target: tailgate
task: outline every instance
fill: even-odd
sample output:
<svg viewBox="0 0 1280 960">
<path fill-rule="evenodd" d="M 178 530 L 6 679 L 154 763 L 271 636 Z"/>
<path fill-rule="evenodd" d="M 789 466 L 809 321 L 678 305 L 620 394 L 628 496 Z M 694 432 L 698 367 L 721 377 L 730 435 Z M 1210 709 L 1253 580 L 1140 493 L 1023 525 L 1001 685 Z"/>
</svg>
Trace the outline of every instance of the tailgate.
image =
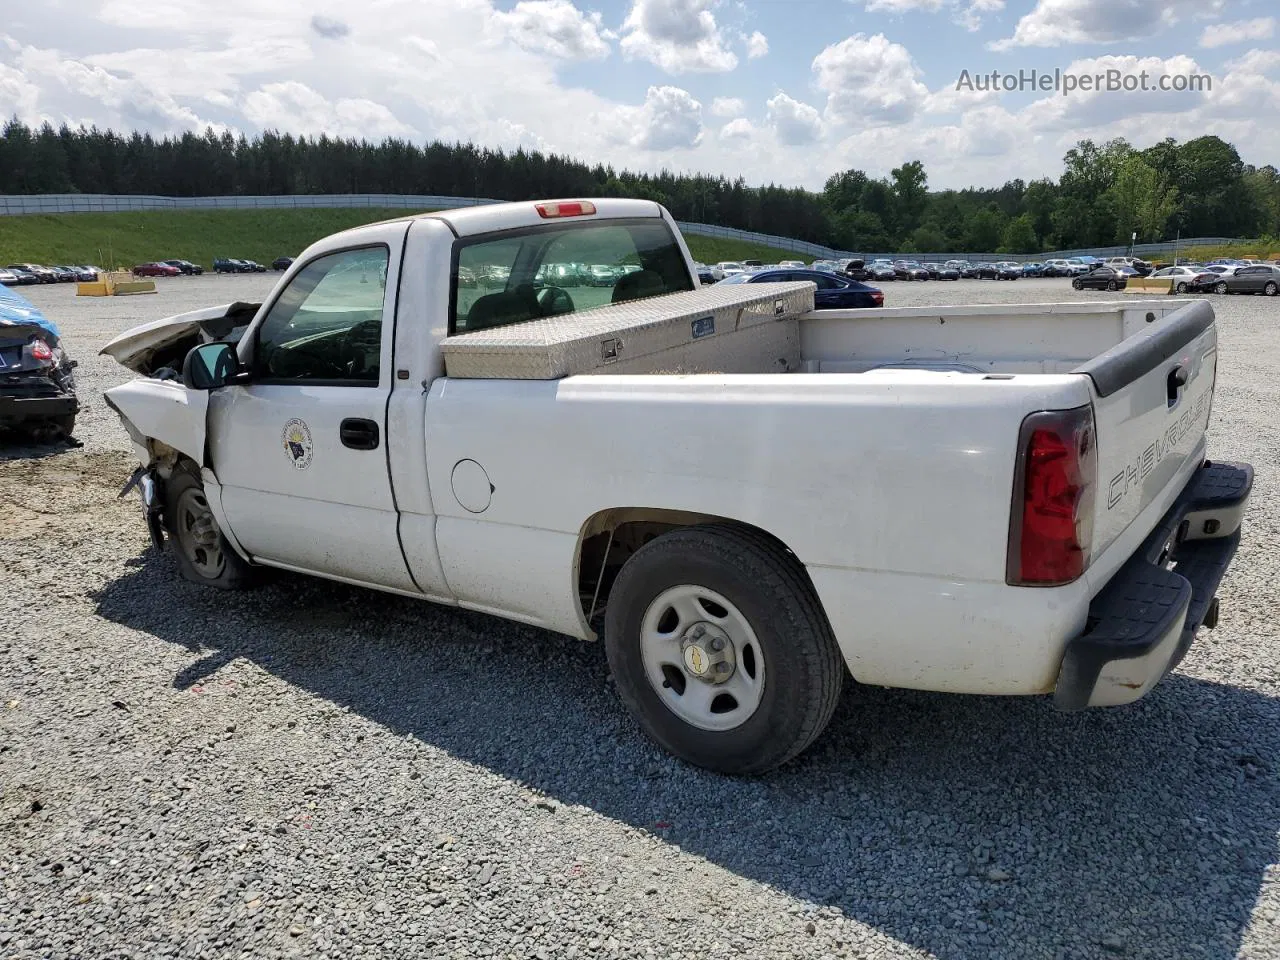
<svg viewBox="0 0 1280 960">
<path fill-rule="evenodd" d="M 1212 307 L 1205 301 L 1196 301 L 1147 324 L 1141 330 L 1075 372 L 1087 374 L 1093 382 L 1098 461 L 1098 494 L 1095 500 L 1092 557 L 1098 557 L 1128 529 L 1147 507 L 1158 502 L 1161 507 L 1151 519 L 1153 525 L 1179 492 L 1193 469 L 1204 458 L 1204 444 L 1216 376 L 1217 338 Z"/>
</svg>

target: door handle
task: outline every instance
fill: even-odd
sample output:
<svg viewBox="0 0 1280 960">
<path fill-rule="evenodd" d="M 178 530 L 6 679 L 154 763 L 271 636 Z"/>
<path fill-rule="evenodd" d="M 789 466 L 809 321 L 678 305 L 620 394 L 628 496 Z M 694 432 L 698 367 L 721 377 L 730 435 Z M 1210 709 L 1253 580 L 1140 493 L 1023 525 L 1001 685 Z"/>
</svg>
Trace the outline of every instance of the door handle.
<svg viewBox="0 0 1280 960">
<path fill-rule="evenodd" d="M 1183 367 L 1177 366 L 1169 373 L 1167 381 L 1167 400 L 1170 407 L 1176 405 L 1181 391 L 1188 382 L 1188 373 Z"/>
<path fill-rule="evenodd" d="M 343 445 L 349 448 L 359 450 L 372 450 L 378 448 L 380 437 L 378 424 L 372 420 L 361 418 L 348 418 L 341 421 L 340 428 L 340 438 Z"/>
</svg>

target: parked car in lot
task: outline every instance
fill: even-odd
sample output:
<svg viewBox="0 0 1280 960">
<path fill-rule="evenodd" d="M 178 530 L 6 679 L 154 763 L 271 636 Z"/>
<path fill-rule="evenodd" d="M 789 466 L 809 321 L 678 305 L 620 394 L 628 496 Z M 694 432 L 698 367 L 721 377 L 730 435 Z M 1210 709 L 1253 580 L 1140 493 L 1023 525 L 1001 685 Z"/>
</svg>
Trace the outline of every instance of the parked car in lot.
<svg viewBox="0 0 1280 960">
<path fill-rule="evenodd" d="M 1024 262 L 1021 267 L 1023 277 L 1030 278 L 1040 277 L 1043 273 L 1044 269 L 1044 264 L 1039 262 Z"/>
<path fill-rule="evenodd" d="M 709 285 L 716 282 L 711 267 L 702 263 L 698 262 L 694 264 L 694 268 L 699 281 L 702 285 Z"/>
<path fill-rule="evenodd" d="M 900 260 L 893 263 L 896 277 L 900 280 L 917 281 L 925 281 L 930 279 L 928 270 L 918 262 L 914 261 Z"/>
<path fill-rule="evenodd" d="M 276 258 L 272 263 L 272 269 L 276 271 L 283 271 L 288 269 L 294 262 L 294 257 L 282 256 Z"/>
<path fill-rule="evenodd" d="M 1009 261 L 995 263 L 997 273 L 996 280 L 1017 280 L 1023 276 L 1021 265 L 1015 262 Z"/>
<path fill-rule="evenodd" d="M 791 269 L 804 270 L 808 269 L 806 264 L 802 261 L 796 260 L 781 260 L 778 265 L 778 269 Z"/>
<path fill-rule="evenodd" d="M 1048 278 L 1069 277 L 1074 275 L 1074 271 L 1072 267 L 1065 259 L 1059 258 L 1051 258 L 1044 261 L 1040 276 Z"/>
<path fill-rule="evenodd" d="M 858 258 L 851 258 L 841 263 L 842 269 L 841 274 L 846 277 L 855 281 L 864 282 L 871 278 L 871 274 L 864 259 Z"/>
<path fill-rule="evenodd" d="M 885 260 L 875 260 L 867 268 L 870 279 L 879 282 L 893 281 L 897 279 L 897 270 L 892 262 Z"/>
<path fill-rule="evenodd" d="M 1239 267 L 1229 274 L 1218 275 L 1213 281 L 1206 280 L 1205 287 L 1211 286 L 1212 291 L 1219 294 L 1259 294 L 1273 297 L 1280 293 L 1280 267 L 1267 264 L 1258 264 Z"/>
<path fill-rule="evenodd" d="M 1112 267 L 1103 265 L 1095 268 L 1086 274 L 1073 278 L 1072 283 L 1073 288 L 1077 290 L 1084 290 L 1089 289 L 1115 291 L 1124 289 L 1127 285 L 1128 276 Z"/>
<path fill-rule="evenodd" d="M 136 265 L 132 269 L 132 275 L 139 277 L 173 277 L 180 276 L 182 271 L 178 268 L 162 262 L 152 262 Z"/>
<path fill-rule="evenodd" d="M 769 269 L 727 278 L 721 282 L 728 285 L 744 283 L 813 282 L 817 287 L 814 298 L 815 310 L 867 308 L 881 307 L 884 303 L 883 292 L 862 282 L 841 275 L 801 268 L 797 269 Z"/>
<path fill-rule="evenodd" d="M 729 276 L 747 272 L 747 268 L 745 264 L 741 262 L 731 261 L 723 261 L 712 266 L 712 275 L 717 282 L 722 280 Z"/>
<path fill-rule="evenodd" d="M 1153 279 L 1172 279 L 1174 283 L 1174 292 L 1181 294 L 1203 290 L 1202 284 L 1206 281 L 1213 281 L 1217 275 L 1202 268 L 1196 268 L 1188 266 L 1171 266 L 1155 271 L 1149 276 Z"/>
<path fill-rule="evenodd" d="M 762 773 L 802 753 L 830 722 L 845 683 L 989 695 L 1048 695 L 1064 711 L 1134 702 L 1178 665 L 1200 628 L 1217 622 L 1216 594 L 1236 550 L 1253 482 L 1251 467 L 1206 459 L 1206 432 L 1216 375 L 1217 332 L 1211 304 L 1165 298 L 1109 303 L 890 308 L 834 316 L 812 309 L 812 285 L 744 282 L 699 288 L 674 219 L 652 201 L 607 199 L 469 207 L 354 228 L 314 244 L 262 304 L 229 303 L 125 331 L 103 349 L 140 377 L 105 392 L 132 443 L 148 532 L 185 578 L 214 588 L 246 587 L 259 567 L 275 567 L 474 610 L 602 644 L 618 696 L 653 740 L 686 761 L 736 775 Z M 573 303 L 552 291 L 524 296 L 548 249 L 593 242 L 594 228 L 608 227 L 610 263 L 625 242 L 644 267 L 620 280 L 609 305 L 575 318 Z M 437 264 L 474 265 L 501 257 L 514 266 L 504 287 L 475 299 L 436 279 Z M 284 619 L 299 598 L 284 590 L 270 598 Z M 530 695 L 496 688 L 490 673 L 482 697 Z M 351 620 L 377 615 L 371 600 Z"/>
<path fill-rule="evenodd" d="M 1114 267 L 1127 267 L 1133 270 L 1135 275 L 1146 277 L 1154 271 L 1153 265 L 1149 262 L 1137 257 L 1124 256 L 1108 258 L 1104 261 L 1106 265 Z"/>
<path fill-rule="evenodd" d="M 62 265 L 53 265 L 48 268 L 54 275 L 55 281 L 60 283 L 71 282 L 75 282 L 76 278 L 76 273 L 74 268 Z"/>
<path fill-rule="evenodd" d="M 204 269 L 202 266 L 183 259 L 169 259 L 162 262 L 179 270 L 182 275 L 203 275 Z"/>
<path fill-rule="evenodd" d="M 20 271 L 35 279 L 30 282 L 43 283 L 57 283 L 57 277 L 54 271 L 42 265 L 29 263 L 7 264 L 7 269 L 14 271 Z"/>
<path fill-rule="evenodd" d="M 78 364 L 66 354 L 57 326 L 45 317 L 40 310 L 18 292 L 0 286 L 0 427 L 28 431 L 41 438 L 55 439 L 72 435 L 79 406 L 75 389 L 74 367 Z"/>
<path fill-rule="evenodd" d="M 19 285 L 19 279 L 18 274 L 6 268 L 0 268 L 0 284 L 7 286 Z"/>
<path fill-rule="evenodd" d="M 98 280 L 101 272 L 98 268 L 88 265 L 74 265 L 67 268 L 72 271 L 77 282 L 93 282 Z"/>
<path fill-rule="evenodd" d="M 261 273 L 267 272 L 268 268 L 264 265 L 252 260 L 242 260 L 241 262 L 248 268 L 248 272 Z"/>
<path fill-rule="evenodd" d="M 961 278 L 961 272 L 960 268 L 950 263 L 935 265 L 936 269 L 936 275 L 935 279 L 957 281 Z"/>
<path fill-rule="evenodd" d="M 214 272 L 219 274 L 230 273 L 243 273 L 248 271 L 244 264 L 240 261 L 233 258 L 215 258 L 213 265 Z"/>
</svg>

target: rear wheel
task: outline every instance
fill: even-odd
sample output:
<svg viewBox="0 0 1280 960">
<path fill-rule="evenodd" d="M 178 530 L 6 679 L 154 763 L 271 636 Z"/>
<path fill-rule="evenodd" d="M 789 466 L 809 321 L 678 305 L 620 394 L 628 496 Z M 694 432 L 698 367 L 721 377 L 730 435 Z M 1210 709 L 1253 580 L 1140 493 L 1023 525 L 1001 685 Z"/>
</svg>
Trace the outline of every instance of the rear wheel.
<svg viewBox="0 0 1280 960">
<path fill-rule="evenodd" d="M 1275 281 L 1269 281 L 1264 286 L 1263 291 L 1267 296 L 1272 297 L 1276 296 L 1279 291 L 1280 293 L 1280 288 Z"/>
<path fill-rule="evenodd" d="M 1179 282 L 1176 286 L 1176 292 L 1179 294 L 1184 294 L 1188 292 L 1188 286 L 1186 282 Z"/>
<path fill-rule="evenodd" d="M 1107 291 L 1112 292 L 1116 291 L 1118 288 L 1118 283 L 1114 280 L 1109 280 L 1106 286 Z"/>
<path fill-rule="evenodd" d="M 759 532 L 723 523 L 678 529 L 647 543 L 623 565 L 607 601 L 605 647 L 619 694 L 647 734 L 669 752 L 693 764 L 727 774 L 757 774 L 787 762 L 808 747 L 827 726 L 839 696 L 845 669 L 837 644 L 802 566 L 793 555 Z"/>
<path fill-rule="evenodd" d="M 227 590 L 244 589 L 252 584 L 254 568 L 237 554 L 221 533 L 208 503 L 201 480 L 194 465 L 187 462 L 176 468 L 166 485 L 166 524 L 171 536 L 179 570 L 184 578 L 205 585 Z"/>
<path fill-rule="evenodd" d="M 1083 283 L 1078 279 L 1072 279 L 1072 285 L 1073 289 L 1078 290 L 1083 290 Z"/>
<path fill-rule="evenodd" d="M 1229 291 L 1228 284 L 1224 281 L 1220 281 L 1214 285 L 1214 292 L 1221 295 L 1226 295 Z"/>
</svg>

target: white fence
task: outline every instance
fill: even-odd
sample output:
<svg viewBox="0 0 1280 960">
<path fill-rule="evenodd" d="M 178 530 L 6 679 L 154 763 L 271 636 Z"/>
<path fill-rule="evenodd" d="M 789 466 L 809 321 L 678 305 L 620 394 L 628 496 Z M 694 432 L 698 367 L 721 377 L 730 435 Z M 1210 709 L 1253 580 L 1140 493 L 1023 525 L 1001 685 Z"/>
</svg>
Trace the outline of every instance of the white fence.
<svg viewBox="0 0 1280 960">
<path fill-rule="evenodd" d="M 0 195 L 0 216 L 66 213 L 144 211 L 156 210 L 358 208 L 449 209 L 495 202 L 489 199 L 424 195 L 364 194 L 318 194 L 263 196 L 172 197 L 144 195 L 46 194 L 38 195 Z M 809 258 L 834 259 L 845 257 L 898 258 L 900 251 L 843 251 L 792 238 L 708 224 L 679 222 L 683 233 L 749 242 L 799 254 Z M 1123 246 L 1019 254 L 930 252 L 913 254 L 913 258 L 928 260 L 962 259 L 976 261 L 1008 259 L 1028 260 L 1085 255 L 1104 257 L 1125 255 L 1131 251 Z M 1237 242 L 1231 238 L 1209 237 L 1134 246 L 1132 256 L 1169 259 L 1177 251 Z"/>
</svg>

